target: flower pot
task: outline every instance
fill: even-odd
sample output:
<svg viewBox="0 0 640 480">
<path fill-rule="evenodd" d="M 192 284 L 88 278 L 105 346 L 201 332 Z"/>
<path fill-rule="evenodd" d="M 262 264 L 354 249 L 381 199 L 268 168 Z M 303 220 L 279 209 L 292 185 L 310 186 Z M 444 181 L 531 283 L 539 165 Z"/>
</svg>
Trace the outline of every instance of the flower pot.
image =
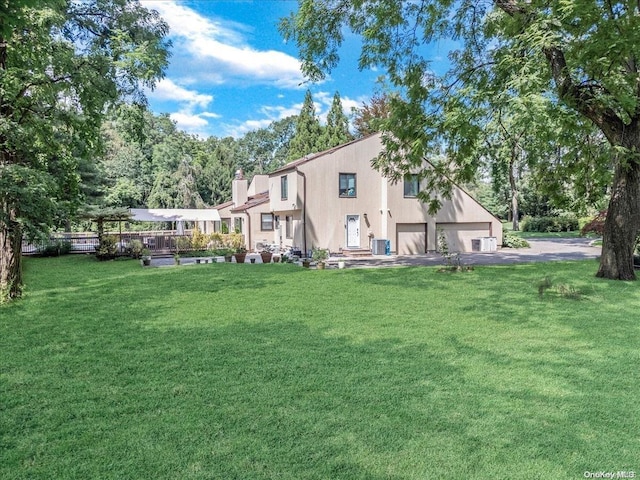
<svg viewBox="0 0 640 480">
<path fill-rule="evenodd" d="M 340 269 L 344 269 L 346 265 L 345 261 L 338 261 L 338 268 Z"/>
<path fill-rule="evenodd" d="M 274 255 L 272 258 L 274 263 L 279 263 L 281 259 L 282 258 L 278 255 Z"/>
<path fill-rule="evenodd" d="M 235 253 L 234 256 L 236 260 L 236 263 L 245 263 L 246 253 Z"/>
<path fill-rule="evenodd" d="M 302 266 L 305 268 L 309 268 L 310 266 L 310 261 L 308 260 L 303 260 L 302 262 Z"/>
<path fill-rule="evenodd" d="M 325 268 L 325 263 L 323 262 L 318 262 L 317 265 L 317 269 L 324 270 Z"/>
<path fill-rule="evenodd" d="M 150 266 L 151 260 L 151 258 L 147 257 L 145 257 L 141 259 L 141 265 L 144 266 Z"/>
<path fill-rule="evenodd" d="M 225 262 L 229 262 L 228 263 L 232 262 L 233 255 L 229 254 L 224 256 Z"/>
<path fill-rule="evenodd" d="M 268 252 L 261 252 L 260 254 L 263 263 L 270 263 L 272 259 L 273 255 L 272 253 Z"/>
</svg>

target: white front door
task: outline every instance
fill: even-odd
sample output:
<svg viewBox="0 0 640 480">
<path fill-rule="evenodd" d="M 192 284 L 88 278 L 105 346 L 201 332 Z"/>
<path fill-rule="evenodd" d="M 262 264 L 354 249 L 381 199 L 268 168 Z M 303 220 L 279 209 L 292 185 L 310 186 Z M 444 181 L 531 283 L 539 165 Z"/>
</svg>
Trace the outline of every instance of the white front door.
<svg viewBox="0 0 640 480">
<path fill-rule="evenodd" d="M 346 219 L 347 227 L 347 248 L 360 248 L 360 215 L 347 215 Z"/>
</svg>

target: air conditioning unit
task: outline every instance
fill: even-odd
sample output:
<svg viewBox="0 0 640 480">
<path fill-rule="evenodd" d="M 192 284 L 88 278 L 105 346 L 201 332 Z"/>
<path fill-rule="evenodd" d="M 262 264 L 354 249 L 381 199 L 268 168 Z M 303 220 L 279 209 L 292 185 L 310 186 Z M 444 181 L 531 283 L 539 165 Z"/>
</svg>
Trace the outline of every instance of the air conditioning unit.
<svg viewBox="0 0 640 480">
<path fill-rule="evenodd" d="M 372 241 L 372 251 L 373 255 L 385 255 L 386 253 L 386 248 L 387 240 L 385 239 L 378 239 L 374 238 Z"/>
</svg>

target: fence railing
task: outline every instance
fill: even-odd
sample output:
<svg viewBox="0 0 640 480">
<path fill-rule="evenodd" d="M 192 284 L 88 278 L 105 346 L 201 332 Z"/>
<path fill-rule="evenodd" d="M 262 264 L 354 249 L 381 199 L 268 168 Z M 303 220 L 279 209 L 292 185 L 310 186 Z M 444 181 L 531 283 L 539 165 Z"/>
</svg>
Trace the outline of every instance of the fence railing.
<svg viewBox="0 0 640 480">
<path fill-rule="evenodd" d="M 176 252 L 176 245 L 180 245 L 179 238 L 192 239 L 192 231 L 185 231 L 184 234 L 179 234 L 175 231 L 141 231 L 139 232 L 107 232 L 103 234 L 115 237 L 119 255 L 126 255 L 130 243 L 134 240 L 139 240 L 145 248 L 149 249 L 152 255 L 170 254 Z M 48 242 L 43 242 L 35 244 L 24 241 L 22 245 L 22 254 L 29 255 L 42 253 L 49 246 L 54 245 L 58 242 L 68 242 L 71 253 L 94 253 L 99 244 L 98 235 L 94 232 L 75 232 L 71 233 L 58 233 L 51 236 Z"/>
</svg>

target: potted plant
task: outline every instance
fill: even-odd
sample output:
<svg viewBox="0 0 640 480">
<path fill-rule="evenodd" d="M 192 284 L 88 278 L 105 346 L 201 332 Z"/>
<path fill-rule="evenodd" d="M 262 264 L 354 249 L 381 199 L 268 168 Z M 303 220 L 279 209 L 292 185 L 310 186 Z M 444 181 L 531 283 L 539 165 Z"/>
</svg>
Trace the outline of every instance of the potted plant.
<svg viewBox="0 0 640 480">
<path fill-rule="evenodd" d="M 246 257 L 247 251 L 246 247 L 242 246 L 241 246 L 236 249 L 234 256 L 236 260 L 236 263 L 244 263 Z"/>
<path fill-rule="evenodd" d="M 327 249 L 314 248 L 312 252 L 312 260 L 315 261 L 318 269 L 325 269 L 325 263 L 328 258 L 329 254 Z"/>
<path fill-rule="evenodd" d="M 142 266 L 150 266 L 151 258 L 150 250 L 147 248 L 143 248 L 141 252 L 141 262 Z"/>
<path fill-rule="evenodd" d="M 270 263 L 272 259 L 273 255 L 272 248 L 266 245 L 260 253 L 261 257 L 263 263 Z"/>
<path fill-rule="evenodd" d="M 173 256 L 174 260 L 174 264 L 176 265 L 180 265 L 181 261 L 180 260 L 180 254 L 176 252 Z"/>
</svg>

